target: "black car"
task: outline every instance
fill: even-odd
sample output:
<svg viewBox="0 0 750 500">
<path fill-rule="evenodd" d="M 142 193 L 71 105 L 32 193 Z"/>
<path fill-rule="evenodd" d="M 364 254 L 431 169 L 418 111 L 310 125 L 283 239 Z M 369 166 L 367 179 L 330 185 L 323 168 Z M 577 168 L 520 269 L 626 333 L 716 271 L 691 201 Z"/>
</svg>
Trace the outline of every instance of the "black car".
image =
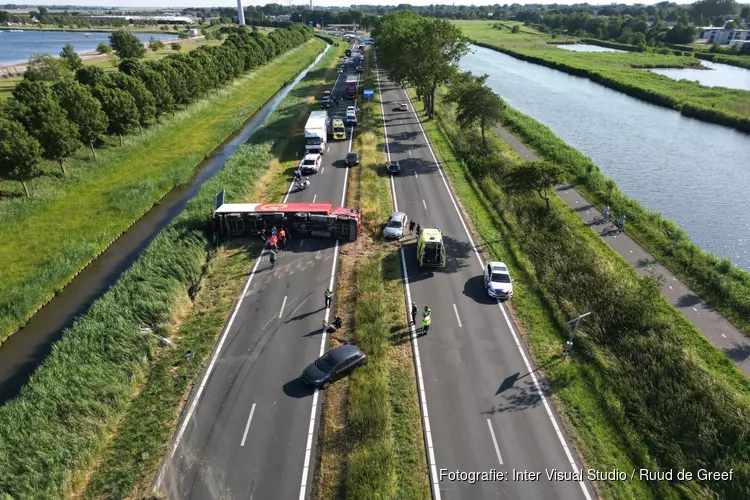
<svg viewBox="0 0 750 500">
<path fill-rule="evenodd" d="M 359 165 L 360 161 L 359 156 L 357 152 L 349 152 L 346 157 L 345 161 L 347 166 L 354 166 Z"/>
<path fill-rule="evenodd" d="M 356 347 L 352 345 L 344 345 L 329 351 L 314 362 L 307 366 L 302 374 L 302 379 L 309 385 L 323 389 L 327 387 L 330 383 L 344 376 L 366 362 L 366 355 Z"/>
<path fill-rule="evenodd" d="M 401 169 L 399 163 L 396 161 L 392 161 L 387 164 L 387 172 L 392 175 L 400 174 Z"/>
<path fill-rule="evenodd" d="M 358 73 L 362 73 L 363 72 L 363 68 L 362 66 L 358 66 L 357 65 L 356 70 Z"/>
</svg>

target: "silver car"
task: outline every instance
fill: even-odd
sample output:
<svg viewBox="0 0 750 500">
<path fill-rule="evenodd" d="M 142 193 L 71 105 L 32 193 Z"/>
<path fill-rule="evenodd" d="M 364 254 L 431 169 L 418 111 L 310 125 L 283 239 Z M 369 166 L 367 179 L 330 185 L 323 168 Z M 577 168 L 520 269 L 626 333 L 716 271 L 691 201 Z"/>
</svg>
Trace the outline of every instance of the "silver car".
<svg viewBox="0 0 750 500">
<path fill-rule="evenodd" d="M 391 214 L 390 218 L 383 231 L 384 238 L 393 239 L 399 239 L 403 237 L 407 224 L 407 215 L 402 212 L 395 212 Z"/>
</svg>

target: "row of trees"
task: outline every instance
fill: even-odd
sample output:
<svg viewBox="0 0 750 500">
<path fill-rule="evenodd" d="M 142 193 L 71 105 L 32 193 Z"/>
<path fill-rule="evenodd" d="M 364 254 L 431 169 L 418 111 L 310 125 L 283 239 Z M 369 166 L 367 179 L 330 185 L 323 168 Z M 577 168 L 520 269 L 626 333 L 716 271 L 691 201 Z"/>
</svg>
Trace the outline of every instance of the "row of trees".
<svg viewBox="0 0 750 500">
<path fill-rule="evenodd" d="M 243 27 L 235 29 L 220 46 L 202 46 L 187 54 L 174 54 L 159 60 L 146 62 L 141 61 L 146 49 L 136 37 L 128 32 L 115 32 L 110 37 L 110 44 L 120 58 L 119 71 L 108 73 L 95 66 L 83 66 L 72 47 L 63 49 L 60 62 L 48 56 L 42 62 L 29 68 L 0 111 L 0 176 L 22 182 L 28 197 L 27 181 L 40 174 L 39 163 L 41 158 L 57 162 L 65 176 L 64 162 L 83 144 L 88 145 L 95 157 L 95 146 L 102 144 L 105 136 L 122 136 L 153 125 L 163 116 L 187 105 L 243 73 L 258 67 L 313 37 L 313 29 L 302 25 L 295 25 L 287 29 L 276 30 L 267 36 Z"/>
</svg>

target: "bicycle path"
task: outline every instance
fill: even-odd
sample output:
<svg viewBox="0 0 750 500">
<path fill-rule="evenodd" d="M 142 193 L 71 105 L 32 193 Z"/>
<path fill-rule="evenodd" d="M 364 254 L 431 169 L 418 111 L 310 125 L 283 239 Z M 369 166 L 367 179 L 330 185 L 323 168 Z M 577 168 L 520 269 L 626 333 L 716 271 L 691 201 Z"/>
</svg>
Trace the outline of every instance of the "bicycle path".
<svg viewBox="0 0 750 500">
<path fill-rule="evenodd" d="M 558 195 L 614 250 L 641 275 L 647 275 L 649 266 L 657 274 L 664 278 L 664 284 L 661 291 L 662 295 L 691 322 L 695 325 L 697 329 L 717 347 L 735 362 L 740 371 L 750 376 L 750 340 L 713 307 L 705 302 L 667 269 L 657 262 L 655 258 L 626 234 L 620 233 L 616 226 L 616 222 L 602 224 L 603 214 L 579 192 L 569 184 L 554 188 Z M 492 130 L 525 161 L 541 161 L 538 156 L 509 131 L 499 125 Z"/>
</svg>

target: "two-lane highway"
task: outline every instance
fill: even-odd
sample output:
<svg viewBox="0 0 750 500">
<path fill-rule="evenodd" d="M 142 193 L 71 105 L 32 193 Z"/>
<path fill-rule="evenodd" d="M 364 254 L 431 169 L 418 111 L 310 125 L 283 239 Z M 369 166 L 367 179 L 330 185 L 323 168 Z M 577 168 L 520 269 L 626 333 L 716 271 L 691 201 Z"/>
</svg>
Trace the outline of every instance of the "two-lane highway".
<svg viewBox="0 0 750 500">
<path fill-rule="evenodd" d="M 475 500 L 492 499 L 590 499 L 590 486 L 579 480 L 547 480 L 547 473 L 555 470 L 569 474 L 581 470 L 531 364 L 530 358 L 503 305 L 485 295 L 482 275 L 483 263 L 449 186 L 405 91 L 378 74 L 388 158 L 401 164 L 401 175 L 391 178 L 395 208 L 423 226 L 437 226 L 442 230 L 447 254 L 447 267 L 432 271 L 418 267 L 416 253 L 416 237 L 408 237 L 402 243 L 401 256 L 406 283 L 407 307 L 414 301 L 421 312 L 425 305 L 432 309 L 432 324 L 428 335 L 413 339 L 433 492 L 434 498 Z M 489 472 L 493 470 L 504 472 L 505 477 L 471 483 L 447 473 Z M 526 471 L 540 475 L 513 476 L 513 471 Z M 409 111 L 398 111 L 401 102 L 409 103 Z"/>
<path fill-rule="evenodd" d="M 307 388 L 299 377 L 303 368 L 322 354 L 327 344 L 321 322 L 328 321 L 330 310 L 324 307 L 324 291 L 328 286 L 334 291 L 338 243 L 331 240 L 312 238 L 298 240 L 291 237 L 287 250 L 281 252 L 272 270 L 266 254 L 258 258 L 227 324 L 198 388 L 189 404 L 157 484 L 172 499 L 246 499 L 304 500 L 309 492 L 317 417 L 319 413 L 318 392 Z M 311 188 L 297 192 L 288 191 L 283 202 L 330 202 L 336 207 L 344 204 L 348 172 L 342 161 L 349 149 L 354 130 L 350 129 L 347 141 L 330 142 L 318 173 L 310 176 Z M 349 63 L 346 72 L 338 76 L 332 92 L 342 100 L 330 113 L 344 115 L 347 102 L 343 97 L 346 75 L 355 72 Z"/>
</svg>

